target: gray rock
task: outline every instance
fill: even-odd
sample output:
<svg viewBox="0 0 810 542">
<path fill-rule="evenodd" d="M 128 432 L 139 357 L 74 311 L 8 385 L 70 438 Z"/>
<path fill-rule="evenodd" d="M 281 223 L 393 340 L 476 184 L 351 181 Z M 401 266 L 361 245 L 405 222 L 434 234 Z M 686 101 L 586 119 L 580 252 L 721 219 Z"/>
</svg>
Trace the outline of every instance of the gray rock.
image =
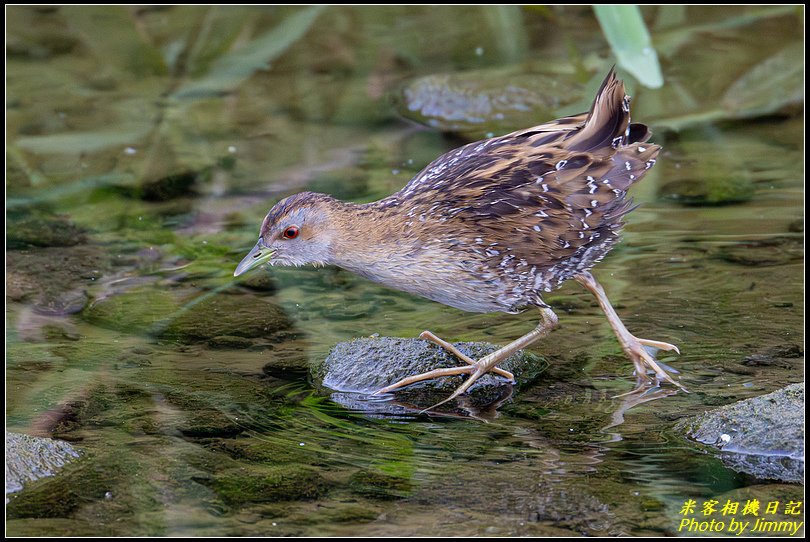
<svg viewBox="0 0 810 542">
<path fill-rule="evenodd" d="M 486 69 L 421 77 L 410 82 L 404 89 L 398 105 L 400 114 L 410 119 L 443 131 L 469 135 L 471 139 L 505 133 L 556 118 L 560 110 L 574 103 L 583 96 L 583 85 L 577 84 L 575 76 L 566 74 L 525 73 L 524 68 L 511 66 L 506 68 Z"/>
<path fill-rule="evenodd" d="M 738 472 L 744 472 L 761 479 L 774 479 L 789 482 L 802 482 L 804 475 L 804 383 L 791 385 L 766 395 L 745 400 L 707 412 L 702 415 L 680 422 L 678 428 L 697 441 L 721 450 L 719 456 L 727 466 Z"/>
<path fill-rule="evenodd" d="M 29 435 L 6 432 L 6 462 L 5 473 L 6 483 L 5 490 L 7 495 L 21 490 L 26 482 L 34 481 L 47 476 L 52 476 L 66 464 L 80 455 L 69 443 L 52 439 L 35 437 Z"/>
<path fill-rule="evenodd" d="M 314 369 L 315 380 L 325 387 L 341 392 L 372 393 L 403 378 L 440 368 L 457 367 L 463 363 L 451 354 L 426 340 L 383 337 L 357 339 L 335 345 L 322 365 Z M 404 400 L 409 403 L 428 406 L 444 398 L 461 385 L 468 375 L 464 374 L 422 381 L 395 392 L 397 400 Z M 478 405 L 486 405 L 505 398 L 511 391 L 513 385 L 503 377 L 490 373 L 478 379 L 468 391 L 466 397 Z M 545 360 L 529 352 L 519 351 L 498 366 L 513 373 L 519 386 L 536 378 L 547 366 Z M 459 350 L 474 359 L 478 359 L 498 349 L 498 346 L 487 343 L 453 343 Z"/>
</svg>

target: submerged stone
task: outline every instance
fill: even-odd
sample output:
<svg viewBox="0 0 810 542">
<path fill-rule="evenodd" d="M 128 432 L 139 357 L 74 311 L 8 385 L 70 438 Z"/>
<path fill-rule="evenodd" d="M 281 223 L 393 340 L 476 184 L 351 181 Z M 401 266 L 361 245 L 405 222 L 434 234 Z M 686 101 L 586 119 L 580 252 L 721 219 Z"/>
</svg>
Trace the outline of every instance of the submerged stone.
<svg viewBox="0 0 810 542">
<path fill-rule="evenodd" d="M 659 191 L 662 198 L 673 200 L 688 206 L 716 206 L 746 202 L 752 198 L 754 191 L 753 184 L 749 181 L 731 177 L 716 176 L 697 179 L 676 179 L 663 185 Z"/>
<path fill-rule="evenodd" d="M 720 450 L 719 458 L 730 468 L 738 472 L 743 472 L 762 479 L 771 479 L 800 483 L 804 477 L 804 383 L 793 384 L 769 394 L 745 400 L 718 408 L 679 423 L 677 427 L 692 439 Z"/>
<path fill-rule="evenodd" d="M 216 349 L 241 349 L 250 348 L 253 344 L 252 340 L 241 337 L 228 335 L 222 335 L 211 338 L 207 341 L 208 347 Z"/>
<path fill-rule="evenodd" d="M 383 337 L 357 339 L 335 345 L 323 363 L 314 370 L 315 379 L 325 387 L 341 392 L 372 393 L 403 378 L 436 369 L 463 366 L 464 362 L 427 340 Z M 397 399 L 403 399 L 413 403 L 435 402 L 452 393 L 470 375 L 462 374 L 421 381 L 395 392 Z M 465 399 L 470 399 L 477 405 L 489 404 L 508 396 L 514 386 L 505 378 L 489 372 L 477 380 L 468 390 Z M 531 381 L 543 371 L 547 364 L 543 359 L 529 352 L 520 351 L 497 366 L 513 373 L 519 386 Z M 496 345 L 485 343 L 460 342 L 454 344 L 460 351 L 473 359 L 478 359 L 498 349 Z"/>
<path fill-rule="evenodd" d="M 20 491 L 25 483 L 37 480 L 44 477 L 54 475 L 69 462 L 79 457 L 79 453 L 69 443 L 53 439 L 36 437 L 17 433 L 7 432 L 5 453 L 6 459 L 5 473 L 6 485 L 6 495 Z"/>
<path fill-rule="evenodd" d="M 145 335 L 154 332 L 161 323 L 180 310 L 181 306 L 175 295 L 168 291 L 150 286 L 147 286 L 109 295 L 95 300 L 86 307 L 82 313 L 82 318 L 91 323 L 100 327 L 128 333 Z"/>
<path fill-rule="evenodd" d="M 78 289 L 61 292 L 49 292 L 50 295 L 41 295 L 34 303 L 34 310 L 40 314 L 52 316 L 62 316 L 70 314 L 74 314 L 82 311 L 88 302 L 88 297 L 86 293 L 83 289 Z"/>
<path fill-rule="evenodd" d="M 71 247 L 86 242 L 86 237 L 84 230 L 64 218 L 37 213 L 33 213 L 22 217 L 17 217 L 11 212 L 7 224 L 6 244 L 8 249 L 18 249 L 32 247 Z"/>
<path fill-rule="evenodd" d="M 108 266 L 107 261 L 96 247 L 83 246 L 72 248 L 68 251 L 56 248 L 33 249 L 29 251 L 8 251 L 6 261 L 6 296 L 13 301 L 31 300 L 38 311 L 45 314 L 62 313 L 72 313 L 87 301 L 84 287 L 92 284 L 95 279 L 101 276 Z"/>
<path fill-rule="evenodd" d="M 741 362 L 742 365 L 755 367 L 758 366 L 777 366 L 790 369 L 794 367 L 799 368 L 803 365 L 804 351 L 799 345 L 791 344 L 786 344 L 768 348 L 762 351 L 745 357 Z"/>
<path fill-rule="evenodd" d="M 313 469 L 300 466 L 283 465 L 279 466 L 256 469 L 252 472 L 248 472 L 244 469 L 223 472 L 210 482 L 213 488 L 224 502 L 230 505 L 241 505 L 247 503 L 267 503 L 281 501 L 312 500 L 321 496 L 328 490 L 330 483 Z"/>
<path fill-rule="evenodd" d="M 717 252 L 717 258 L 730 263 L 751 267 L 764 266 L 785 265 L 789 263 L 802 260 L 804 256 L 804 250 L 803 237 L 783 236 L 776 236 L 767 239 L 745 240 L 719 246 Z"/>
<path fill-rule="evenodd" d="M 263 293 L 270 293 L 275 292 L 278 288 L 275 279 L 270 273 L 264 272 L 254 272 L 240 278 L 238 285 L 252 291 Z"/>
<path fill-rule="evenodd" d="M 141 185 L 139 194 L 142 199 L 146 201 L 164 201 L 182 197 L 191 196 L 195 195 L 195 187 L 200 176 L 207 176 L 208 172 L 183 171 L 181 172 L 165 176 L 145 183 Z"/>
<path fill-rule="evenodd" d="M 352 492 L 359 495 L 380 500 L 388 500 L 404 498 L 410 495 L 412 491 L 412 483 L 410 477 L 397 476 L 370 469 L 363 469 L 353 474 L 349 481 L 349 486 Z"/>
<path fill-rule="evenodd" d="M 490 133 L 498 135 L 544 122 L 559 116 L 558 110 L 579 100 L 583 95 L 583 85 L 577 84 L 573 75 L 527 73 L 515 68 L 479 70 L 422 77 L 411 82 L 403 91 L 399 111 L 405 117 L 443 131 L 463 134 L 478 138 Z"/>
<path fill-rule="evenodd" d="M 209 408 L 207 409 L 202 409 L 187 413 L 185 421 L 181 422 L 177 425 L 177 430 L 185 436 L 192 438 L 211 438 L 218 437 L 225 438 L 232 437 L 239 434 L 244 430 L 241 426 L 219 411 L 214 409 Z"/>
<path fill-rule="evenodd" d="M 224 337 L 256 338 L 267 337 L 279 331 L 286 330 L 292 327 L 292 322 L 283 309 L 262 297 L 243 295 L 220 295 L 212 296 L 187 307 L 185 311 L 168 324 L 161 334 L 162 337 L 186 343 L 206 342 Z"/>
</svg>

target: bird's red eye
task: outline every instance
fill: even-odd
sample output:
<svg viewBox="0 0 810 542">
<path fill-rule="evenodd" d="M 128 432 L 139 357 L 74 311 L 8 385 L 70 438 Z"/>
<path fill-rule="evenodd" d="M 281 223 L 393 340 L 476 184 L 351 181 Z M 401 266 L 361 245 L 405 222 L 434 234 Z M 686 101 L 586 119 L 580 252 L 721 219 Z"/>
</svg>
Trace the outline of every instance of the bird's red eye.
<svg viewBox="0 0 810 542">
<path fill-rule="evenodd" d="M 290 226 L 284 230 L 283 234 L 283 238 L 286 239 L 292 239 L 296 238 L 299 234 L 299 228 L 296 226 Z"/>
</svg>

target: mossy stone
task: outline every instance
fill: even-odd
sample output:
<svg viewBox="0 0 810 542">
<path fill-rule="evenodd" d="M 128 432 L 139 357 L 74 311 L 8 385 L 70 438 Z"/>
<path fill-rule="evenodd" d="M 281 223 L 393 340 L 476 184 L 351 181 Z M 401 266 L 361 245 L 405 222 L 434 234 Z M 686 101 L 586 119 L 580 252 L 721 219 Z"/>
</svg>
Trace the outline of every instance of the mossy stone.
<svg viewBox="0 0 810 542">
<path fill-rule="evenodd" d="M 316 499 L 324 495 L 330 486 L 329 482 L 314 470 L 306 467 L 285 465 L 261 469 L 255 469 L 251 473 L 241 469 L 220 473 L 211 483 L 213 488 L 224 502 L 230 505 L 241 505 L 247 503 L 265 503 L 281 501 L 306 500 Z"/>
<path fill-rule="evenodd" d="M 69 247 L 81 244 L 87 240 L 83 229 L 60 217 L 37 214 L 32 214 L 21 218 L 9 217 L 7 224 L 6 243 L 8 249 L 17 249 L 31 247 Z"/>
<path fill-rule="evenodd" d="M 47 438 L 34 437 L 29 435 L 10 432 L 6 432 L 6 494 L 18 491 L 26 484 L 43 477 L 50 476 L 56 473 L 68 463 L 79 457 L 79 453 L 69 443 Z"/>
<path fill-rule="evenodd" d="M 212 442 L 206 446 L 211 450 L 226 454 L 233 459 L 262 464 L 275 465 L 283 463 L 303 463 L 309 459 L 296 442 L 288 446 L 263 439 L 219 439 Z"/>
<path fill-rule="evenodd" d="M 168 319 L 181 308 L 180 302 L 170 292 L 153 288 L 137 288 L 119 294 L 96 300 L 88 305 L 82 313 L 82 318 L 91 323 L 100 327 L 135 334 L 143 335 L 152 333 L 160 328 L 160 324 Z"/>
<path fill-rule="evenodd" d="M 222 335 L 209 339 L 207 343 L 209 347 L 216 349 L 243 349 L 251 347 L 253 344 L 251 340 L 246 338 L 229 335 Z"/>
<path fill-rule="evenodd" d="M 256 338 L 269 336 L 275 333 L 292 327 L 292 322 L 283 309 L 264 298 L 244 295 L 227 295 L 219 294 L 207 298 L 190 306 L 181 314 L 167 325 L 165 329 L 159 334 L 163 337 L 185 343 L 207 342 L 217 337 L 227 336 L 246 338 Z"/>
<path fill-rule="evenodd" d="M 242 427 L 220 412 L 214 409 L 202 409 L 187 413 L 186 420 L 178 425 L 177 428 L 184 436 L 195 438 L 226 437 L 231 437 L 239 434 L 243 431 Z"/>
<path fill-rule="evenodd" d="M 362 496 L 378 499 L 385 500 L 397 499 L 406 497 L 412 492 L 412 484 L 410 479 L 383 473 L 377 470 L 365 469 L 356 472 L 350 477 L 349 486 L 352 492 Z"/>
<path fill-rule="evenodd" d="M 709 411 L 699 416 L 681 421 L 676 425 L 677 429 L 692 439 L 720 450 L 719 457 L 732 470 L 744 472 L 761 479 L 774 479 L 788 482 L 801 483 L 804 478 L 804 410 L 805 404 L 804 383 L 791 385 L 766 395 L 744 400 Z"/>
<path fill-rule="evenodd" d="M 120 480 L 131 475 L 136 467 L 130 465 L 120 456 L 109 455 L 102 457 L 89 457 L 69 465 L 57 476 L 41 479 L 10 499 L 6 509 L 7 519 L 24 518 L 64 518 L 71 517 L 77 509 L 91 502 L 105 499 L 105 495 L 111 488 L 116 487 Z"/>
</svg>

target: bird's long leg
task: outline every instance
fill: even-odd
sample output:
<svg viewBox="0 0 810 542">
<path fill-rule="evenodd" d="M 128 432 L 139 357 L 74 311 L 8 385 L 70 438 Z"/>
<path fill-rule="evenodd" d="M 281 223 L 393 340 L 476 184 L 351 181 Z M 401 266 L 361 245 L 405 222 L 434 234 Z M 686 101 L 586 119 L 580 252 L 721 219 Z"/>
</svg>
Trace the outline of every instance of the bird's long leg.
<svg viewBox="0 0 810 542">
<path fill-rule="evenodd" d="M 470 365 L 474 365 L 477 362 L 463 353 L 450 343 L 441 339 L 431 332 L 429 331 L 423 331 L 419 336 L 419 338 L 427 340 L 435 344 L 448 351 L 463 361 Z M 491 370 L 495 373 L 505 377 L 514 383 L 514 375 L 510 372 L 496 367 Z"/>
<path fill-rule="evenodd" d="M 653 382 L 647 374 L 648 369 L 652 370 L 659 381 L 666 381 L 687 392 L 686 388 L 672 378 L 643 347 L 645 345 L 664 350 L 673 350 L 679 353 L 678 347 L 668 343 L 637 338 L 628 331 L 609 301 L 603 288 L 589 272 L 585 272 L 574 278 L 593 294 L 597 299 L 624 351 L 633 362 L 635 366 L 635 371 L 639 388 L 644 384 L 652 384 Z"/>
</svg>

